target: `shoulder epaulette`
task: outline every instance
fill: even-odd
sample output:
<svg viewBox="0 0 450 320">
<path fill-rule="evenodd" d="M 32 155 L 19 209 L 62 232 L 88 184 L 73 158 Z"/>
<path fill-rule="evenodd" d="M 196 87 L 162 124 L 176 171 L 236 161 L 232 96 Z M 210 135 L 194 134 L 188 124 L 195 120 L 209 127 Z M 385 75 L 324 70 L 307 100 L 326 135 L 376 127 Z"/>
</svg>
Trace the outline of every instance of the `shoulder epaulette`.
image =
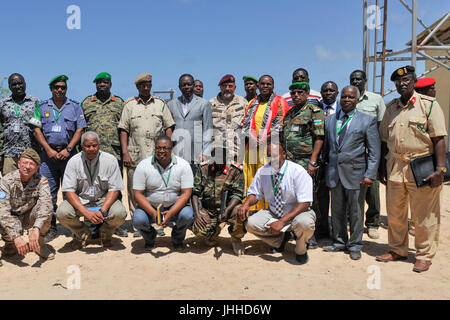
<svg viewBox="0 0 450 320">
<path fill-rule="evenodd" d="M 125 104 L 133 100 L 136 100 L 136 97 L 132 97 L 128 98 L 128 99 L 124 101 L 124 105 Z"/>
<path fill-rule="evenodd" d="M 85 102 L 89 101 L 93 101 L 93 99 L 94 95 L 90 95 L 88 96 L 84 99 L 83 99 L 81 104 L 83 104 Z"/>
<path fill-rule="evenodd" d="M 68 100 L 74 103 L 79 104 L 79 102 L 73 99 L 69 98 L 67 98 Z"/>
<path fill-rule="evenodd" d="M 434 97 L 429 96 L 417 93 L 419 97 L 423 100 L 427 100 L 431 102 L 436 101 L 436 98 Z"/>
<path fill-rule="evenodd" d="M 241 164 L 239 164 L 233 161 L 231 165 L 236 168 L 242 171 L 243 169 L 243 165 Z"/>
<path fill-rule="evenodd" d="M 123 100 L 122 101 L 123 103 L 124 99 L 119 96 L 115 95 L 113 97 L 117 99 Z"/>
</svg>

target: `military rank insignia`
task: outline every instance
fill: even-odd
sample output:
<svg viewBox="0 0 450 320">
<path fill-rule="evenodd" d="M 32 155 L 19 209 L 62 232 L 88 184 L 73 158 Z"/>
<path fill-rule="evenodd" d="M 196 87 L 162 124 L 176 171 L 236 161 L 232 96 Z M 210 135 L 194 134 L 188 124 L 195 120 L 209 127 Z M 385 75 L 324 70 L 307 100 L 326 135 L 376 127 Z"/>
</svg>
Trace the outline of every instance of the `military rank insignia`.
<svg viewBox="0 0 450 320">
<path fill-rule="evenodd" d="M 49 112 L 46 112 L 45 115 L 46 119 L 47 118 L 50 116 Z"/>
</svg>

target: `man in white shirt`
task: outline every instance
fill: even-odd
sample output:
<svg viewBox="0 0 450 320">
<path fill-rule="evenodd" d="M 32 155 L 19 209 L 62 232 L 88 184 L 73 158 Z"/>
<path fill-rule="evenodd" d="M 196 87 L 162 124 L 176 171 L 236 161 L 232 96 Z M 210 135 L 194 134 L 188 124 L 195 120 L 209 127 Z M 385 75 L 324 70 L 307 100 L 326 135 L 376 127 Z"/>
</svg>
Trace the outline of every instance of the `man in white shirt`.
<svg viewBox="0 0 450 320">
<path fill-rule="evenodd" d="M 248 219 L 245 225 L 248 232 L 252 233 L 272 247 L 272 252 L 282 252 L 290 236 L 290 229 L 294 232 L 296 237 L 295 258 L 300 264 L 308 263 L 307 247 L 306 243 L 314 234 L 316 215 L 310 208 L 313 198 L 313 185 L 311 176 L 299 165 L 286 159 L 286 153 L 284 149 L 283 138 L 281 134 L 279 143 L 273 138 L 267 149 L 267 155 L 270 160 L 270 164 L 263 167 L 258 170 L 247 192 L 247 199 L 238 211 L 239 216 L 242 221 Z M 269 204 L 269 210 L 261 210 L 249 217 L 250 207 L 264 198 Z"/>
<path fill-rule="evenodd" d="M 307 70 L 303 68 L 299 68 L 295 70 L 294 71 L 292 77 L 292 83 L 299 82 L 305 82 L 310 83 L 309 75 Z M 320 103 L 322 99 L 321 95 L 318 91 L 311 89 L 310 90 L 308 98 L 308 102 L 313 104 L 320 107 Z M 282 97 L 285 98 L 288 103 L 289 106 L 293 106 L 294 104 L 291 97 L 290 92 L 286 92 Z"/>
<path fill-rule="evenodd" d="M 179 250 L 183 248 L 183 241 L 185 237 L 187 228 L 192 225 L 194 217 L 193 209 L 187 203 L 191 196 L 193 185 L 193 174 L 189 163 L 185 160 L 172 154 L 173 146 L 171 139 L 167 136 L 159 136 L 155 142 L 155 154 L 141 161 L 138 165 L 133 177 L 133 188 L 134 194 L 138 207 L 133 214 L 133 225 L 142 235 L 145 241 L 145 248 L 151 249 L 155 247 L 156 229 L 151 225 L 155 223 L 161 226 L 172 226 L 172 241 L 174 249 Z M 157 208 L 160 207 L 161 220 L 158 223 Z"/>
</svg>

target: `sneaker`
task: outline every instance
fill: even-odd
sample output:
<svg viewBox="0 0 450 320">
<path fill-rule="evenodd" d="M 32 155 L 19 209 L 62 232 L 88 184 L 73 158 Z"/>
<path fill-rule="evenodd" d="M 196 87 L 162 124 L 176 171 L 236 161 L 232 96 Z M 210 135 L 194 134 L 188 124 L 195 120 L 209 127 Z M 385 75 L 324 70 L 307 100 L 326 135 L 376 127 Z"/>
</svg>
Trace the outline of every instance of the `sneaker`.
<svg viewBox="0 0 450 320">
<path fill-rule="evenodd" d="M 374 239 L 378 239 L 379 237 L 378 229 L 376 228 L 368 228 L 368 234 L 369 238 Z"/>
<path fill-rule="evenodd" d="M 45 237 L 45 243 L 48 243 L 55 239 L 58 236 L 57 227 L 52 225 L 48 231 Z"/>
<path fill-rule="evenodd" d="M 128 237 L 128 233 L 124 228 L 120 227 L 119 227 L 115 230 L 114 234 L 120 237 Z"/>
<path fill-rule="evenodd" d="M 309 258 L 307 252 L 305 254 L 301 255 L 296 254 L 295 256 L 295 260 L 300 264 L 306 264 L 309 260 Z"/>
<path fill-rule="evenodd" d="M 350 251 L 350 258 L 353 260 L 357 260 L 361 259 L 361 252 L 359 251 Z"/>
</svg>

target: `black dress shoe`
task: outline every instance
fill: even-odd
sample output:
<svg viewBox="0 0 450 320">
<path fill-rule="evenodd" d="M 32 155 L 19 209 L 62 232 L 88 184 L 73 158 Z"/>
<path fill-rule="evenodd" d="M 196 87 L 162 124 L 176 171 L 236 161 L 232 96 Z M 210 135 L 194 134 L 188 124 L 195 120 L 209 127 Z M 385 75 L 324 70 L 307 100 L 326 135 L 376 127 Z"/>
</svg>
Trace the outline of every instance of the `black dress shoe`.
<svg viewBox="0 0 450 320">
<path fill-rule="evenodd" d="M 46 243 L 50 242 L 56 238 L 57 238 L 58 234 L 56 225 L 52 225 L 48 231 L 45 237 L 45 238 L 44 242 Z"/>
<path fill-rule="evenodd" d="M 344 251 L 344 248 L 340 248 L 333 245 L 329 245 L 331 246 L 324 246 L 323 249 L 324 251 L 329 252 L 335 252 Z"/>
<path fill-rule="evenodd" d="M 350 251 L 350 258 L 353 260 L 357 260 L 361 259 L 361 252 L 359 251 Z"/>
<path fill-rule="evenodd" d="M 296 254 L 295 258 L 298 263 L 301 264 L 306 264 L 309 260 L 309 258 L 307 252 L 305 254 L 301 255 Z"/>
<path fill-rule="evenodd" d="M 121 227 L 119 227 L 115 230 L 114 234 L 120 237 L 128 237 L 128 234 L 126 230 Z"/>
<path fill-rule="evenodd" d="M 284 248 L 286 244 L 289 240 L 291 236 L 290 233 L 291 232 L 285 232 L 283 238 L 281 245 L 277 248 L 272 248 L 271 251 L 273 253 L 280 253 L 284 251 Z"/>
<path fill-rule="evenodd" d="M 314 235 L 307 241 L 307 249 L 317 249 L 319 246 L 317 241 Z"/>
</svg>

